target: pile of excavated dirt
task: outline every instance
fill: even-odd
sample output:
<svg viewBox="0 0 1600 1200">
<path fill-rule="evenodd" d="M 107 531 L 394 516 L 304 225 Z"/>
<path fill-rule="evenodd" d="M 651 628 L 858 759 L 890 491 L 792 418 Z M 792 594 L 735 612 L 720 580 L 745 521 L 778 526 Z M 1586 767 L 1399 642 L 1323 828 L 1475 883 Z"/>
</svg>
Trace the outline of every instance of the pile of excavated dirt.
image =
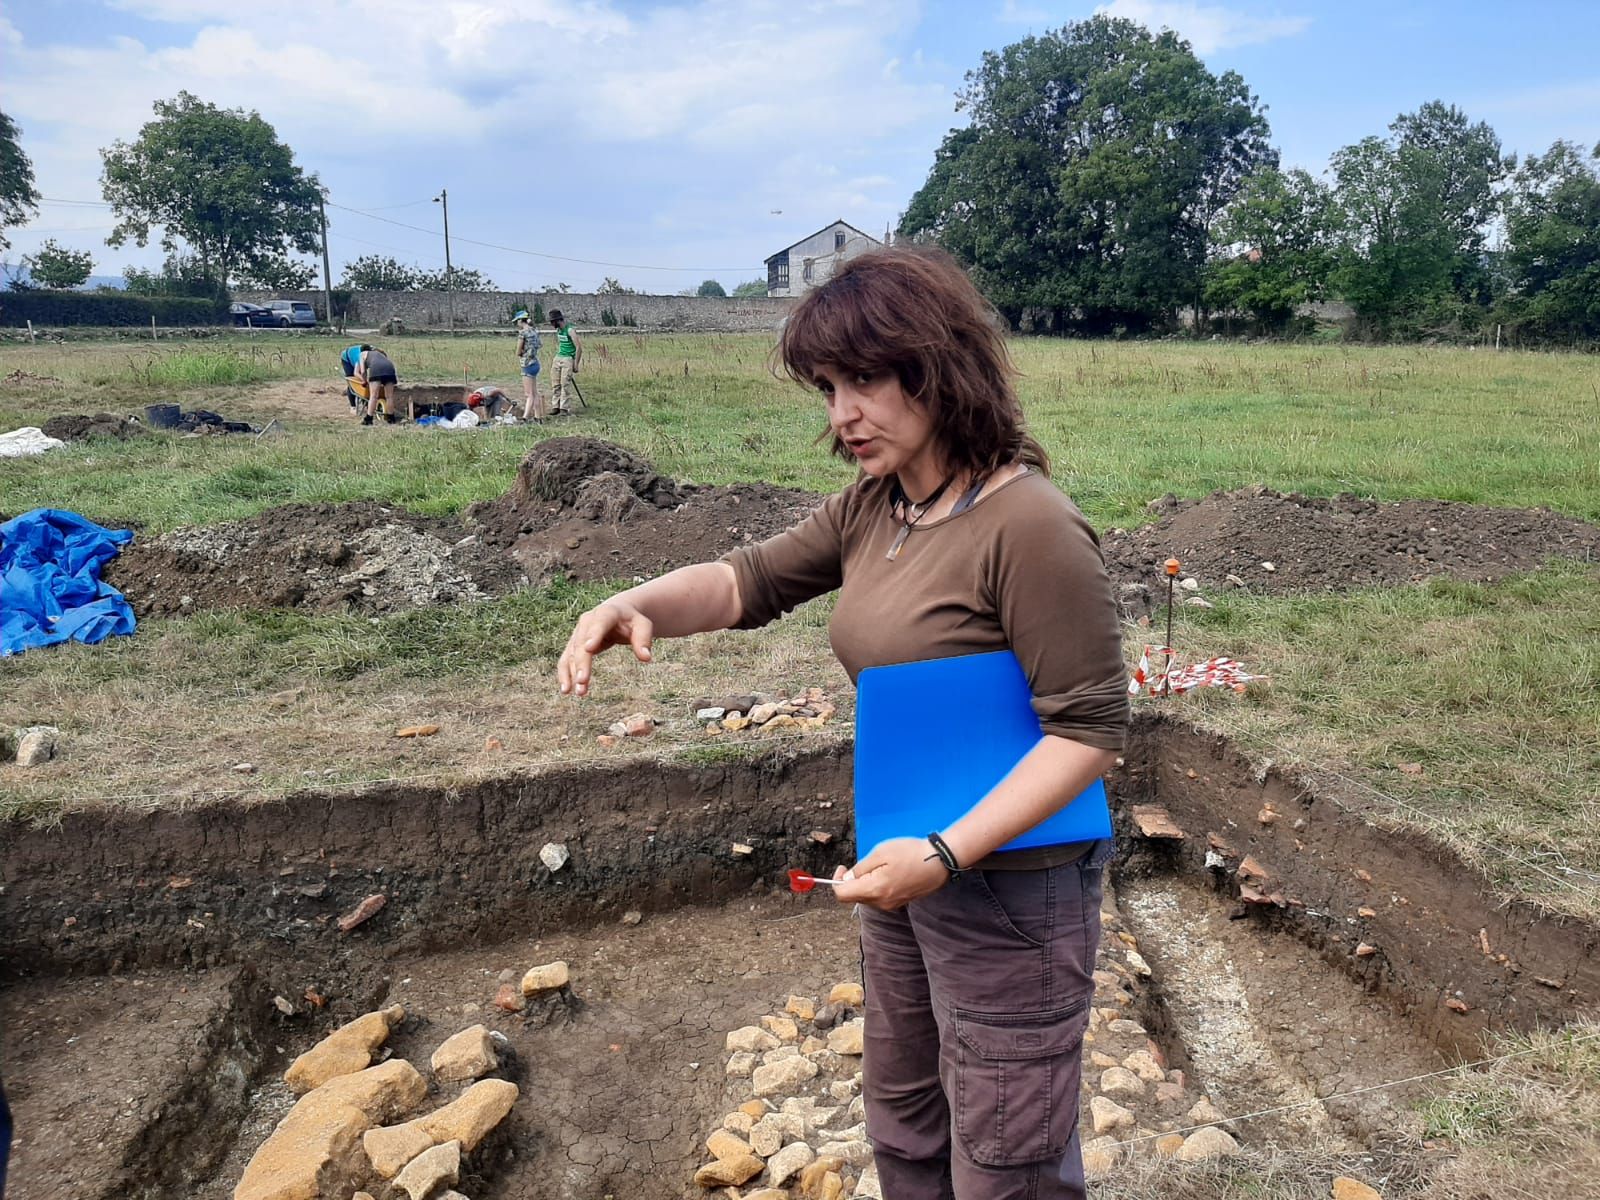
<svg viewBox="0 0 1600 1200">
<path fill-rule="evenodd" d="M 720 557 L 732 549 L 779 533 L 801 520 L 821 500 L 815 494 L 758 483 L 716 487 L 683 484 L 660 476 L 649 463 L 619 446 L 591 438 L 565 437 L 544 441 L 524 459 L 512 489 L 500 499 L 471 506 L 465 520 L 487 545 L 509 550 L 532 579 L 561 574 L 580 579 L 651 576 L 676 567 Z"/>
<path fill-rule="evenodd" d="M 147 542 L 137 538 L 106 570 L 105 579 L 123 592 L 139 614 L 170 615 L 223 607 L 294 607 L 318 611 L 351 610 L 372 615 L 478 598 L 513 590 L 522 581 L 521 569 L 501 551 L 488 549 L 454 522 L 431 519 L 369 502 L 284 506 L 242 521 L 176 530 Z"/>
<path fill-rule="evenodd" d="M 143 435 L 147 431 L 141 423 L 109 413 L 102 413 L 93 415 L 65 414 L 51 417 L 44 422 L 41 428 L 47 436 L 70 442 L 101 438 L 110 438 L 122 440 Z"/>
<path fill-rule="evenodd" d="M 1151 504 L 1161 519 L 1136 531 L 1110 530 L 1101 540 L 1108 568 L 1118 583 L 1164 586 L 1164 560 L 1177 556 L 1185 573 L 1208 587 L 1244 586 L 1267 592 L 1341 591 L 1356 587 L 1404 585 L 1440 575 L 1473 581 L 1493 581 L 1557 558 L 1600 561 L 1600 527 L 1540 509 L 1509 509 L 1431 500 L 1377 502 L 1348 495 L 1319 499 L 1257 487 L 1185 501 L 1169 495 Z"/>
</svg>

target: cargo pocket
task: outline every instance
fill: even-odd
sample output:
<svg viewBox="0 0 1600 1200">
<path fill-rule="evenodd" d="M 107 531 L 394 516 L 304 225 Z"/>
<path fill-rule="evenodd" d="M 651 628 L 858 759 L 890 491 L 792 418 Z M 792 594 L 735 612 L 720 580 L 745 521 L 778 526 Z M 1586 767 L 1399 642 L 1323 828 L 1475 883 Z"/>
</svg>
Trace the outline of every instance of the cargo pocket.
<svg viewBox="0 0 1600 1200">
<path fill-rule="evenodd" d="M 1011 1166 L 1047 1160 L 1064 1152 L 1076 1123 L 1081 1069 L 1079 1055 L 1087 1018 L 1088 996 L 1066 1007 L 1041 1013 L 997 1014 L 955 1010 L 957 1095 L 955 1125 L 962 1147 L 975 1162 L 989 1166 Z"/>
</svg>

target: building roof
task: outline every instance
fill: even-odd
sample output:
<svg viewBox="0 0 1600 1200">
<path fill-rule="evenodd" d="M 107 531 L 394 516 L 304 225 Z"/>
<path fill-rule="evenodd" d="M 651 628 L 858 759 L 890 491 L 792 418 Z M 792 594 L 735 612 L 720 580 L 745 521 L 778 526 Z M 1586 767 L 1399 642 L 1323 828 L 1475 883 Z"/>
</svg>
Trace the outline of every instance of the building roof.
<svg viewBox="0 0 1600 1200">
<path fill-rule="evenodd" d="M 866 239 L 876 245 L 882 244 L 879 240 L 840 219 L 820 228 L 812 233 L 781 249 L 768 257 L 767 261 L 786 253 L 795 247 L 837 226 L 842 225 L 856 235 Z"/>
</svg>

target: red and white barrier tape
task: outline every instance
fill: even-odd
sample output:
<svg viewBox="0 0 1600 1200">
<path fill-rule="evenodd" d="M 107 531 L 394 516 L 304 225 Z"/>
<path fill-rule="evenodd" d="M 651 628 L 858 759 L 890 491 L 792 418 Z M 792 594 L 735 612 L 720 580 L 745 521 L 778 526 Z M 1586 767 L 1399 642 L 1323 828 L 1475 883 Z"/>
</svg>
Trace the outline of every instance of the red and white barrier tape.
<svg viewBox="0 0 1600 1200">
<path fill-rule="evenodd" d="M 1240 662 L 1224 656 L 1215 657 L 1189 667 L 1177 668 L 1174 664 L 1174 653 L 1169 647 L 1143 646 L 1139 663 L 1130 680 L 1128 691 L 1131 696 L 1143 693 L 1155 696 L 1184 693 L 1198 688 L 1223 686 L 1242 693 L 1249 682 L 1269 677 L 1250 673 Z M 1150 660 L 1152 655 L 1164 656 L 1165 664 L 1162 669 L 1153 669 Z"/>
</svg>

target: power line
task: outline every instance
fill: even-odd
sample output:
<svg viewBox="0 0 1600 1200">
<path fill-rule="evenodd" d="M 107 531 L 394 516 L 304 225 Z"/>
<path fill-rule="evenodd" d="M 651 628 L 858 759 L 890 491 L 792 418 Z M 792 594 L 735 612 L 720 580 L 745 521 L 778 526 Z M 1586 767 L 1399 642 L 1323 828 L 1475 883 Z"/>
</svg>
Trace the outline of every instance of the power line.
<svg viewBox="0 0 1600 1200">
<path fill-rule="evenodd" d="M 714 266 L 669 266 L 592 260 L 519 248 L 458 236 L 453 240 L 500 251 L 578 264 L 633 270 L 650 270 L 674 272 L 748 271 L 755 269 L 750 264 Z M 438 236 L 438 231 L 375 215 L 373 212 L 352 208 L 329 201 L 328 206 L 431 236 Z"/>
</svg>

